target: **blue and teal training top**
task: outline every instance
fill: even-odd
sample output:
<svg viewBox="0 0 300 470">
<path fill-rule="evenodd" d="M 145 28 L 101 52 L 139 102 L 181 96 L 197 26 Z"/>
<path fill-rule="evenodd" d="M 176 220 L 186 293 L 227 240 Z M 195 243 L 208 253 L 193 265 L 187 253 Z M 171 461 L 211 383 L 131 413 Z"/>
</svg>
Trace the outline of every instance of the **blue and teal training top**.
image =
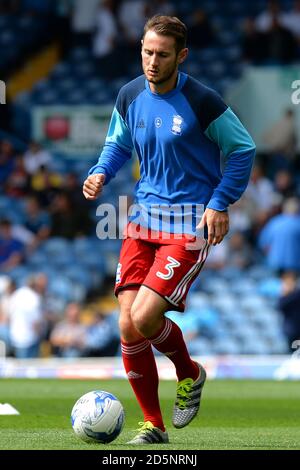
<svg viewBox="0 0 300 470">
<path fill-rule="evenodd" d="M 140 179 L 135 186 L 135 202 L 145 208 L 164 205 L 168 206 L 185 205 L 201 205 L 220 211 L 226 210 L 228 206 L 238 200 L 247 186 L 255 153 L 255 145 L 252 139 L 237 117 L 216 92 L 183 72 L 179 72 L 176 89 L 164 94 L 156 94 L 151 91 L 149 84 L 144 75 L 133 80 L 121 88 L 112 115 L 106 141 L 97 164 L 90 170 L 89 174 L 102 173 L 106 175 L 106 185 L 130 157 L 135 148 L 140 164 Z M 222 175 L 220 152 L 225 156 L 226 165 Z M 189 233 L 195 232 L 185 224 L 183 231 Z"/>
</svg>

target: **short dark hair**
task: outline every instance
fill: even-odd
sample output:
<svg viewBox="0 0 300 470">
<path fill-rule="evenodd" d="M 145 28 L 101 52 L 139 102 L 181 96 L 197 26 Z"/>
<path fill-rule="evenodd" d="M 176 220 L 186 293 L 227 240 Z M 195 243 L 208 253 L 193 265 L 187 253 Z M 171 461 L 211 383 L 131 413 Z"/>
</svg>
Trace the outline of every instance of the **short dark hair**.
<svg viewBox="0 0 300 470">
<path fill-rule="evenodd" d="M 181 50 L 186 47 L 187 37 L 187 26 L 176 17 L 160 15 L 155 15 L 147 21 L 144 28 L 143 39 L 149 30 L 153 31 L 158 34 L 166 36 L 172 36 L 175 40 L 177 54 Z"/>
</svg>

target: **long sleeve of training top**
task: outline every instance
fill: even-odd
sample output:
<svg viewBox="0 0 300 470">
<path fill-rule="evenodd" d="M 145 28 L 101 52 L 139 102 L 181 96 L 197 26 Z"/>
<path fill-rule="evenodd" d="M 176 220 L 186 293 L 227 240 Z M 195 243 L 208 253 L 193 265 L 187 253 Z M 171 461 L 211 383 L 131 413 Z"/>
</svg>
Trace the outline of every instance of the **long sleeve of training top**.
<svg viewBox="0 0 300 470">
<path fill-rule="evenodd" d="M 217 210 L 226 210 L 228 206 L 240 198 L 248 183 L 255 153 L 255 145 L 251 137 L 235 114 L 223 101 L 217 93 L 186 74 L 180 72 L 176 88 L 165 94 L 155 94 L 151 90 L 145 76 L 141 76 L 127 84 L 120 90 L 112 116 L 105 144 L 97 164 L 90 170 L 89 174 L 104 172 L 108 182 L 131 156 L 133 148 L 137 153 L 140 164 L 140 178 L 135 189 L 136 202 L 143 205 L 164 204 L 172 205 L 181 204 L 199 204 Z M 226 162 L 224 173 L 221 172 L 221 151 Z"/>
</svg>

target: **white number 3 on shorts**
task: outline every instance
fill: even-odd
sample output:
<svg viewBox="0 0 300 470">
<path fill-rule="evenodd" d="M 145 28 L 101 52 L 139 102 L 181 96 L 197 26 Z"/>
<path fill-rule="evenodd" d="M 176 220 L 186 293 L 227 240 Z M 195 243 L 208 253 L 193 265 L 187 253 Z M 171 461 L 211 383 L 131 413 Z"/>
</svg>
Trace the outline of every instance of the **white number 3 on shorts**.
<svg viewBox="0 0 300 470">
<path fill-rule="evenodd" d="M 165 269 L 167 270 L 167 274 L 164 274 L 160 272 L 161 271 L 156 272 L 156 276 L 162 279 L 167 280 L 171 279 L 173 277 L 174 273 L 174 268 L 178 267 L 182 264 L 181 263 L 177 261 L 177 260 L 170 256 L 168 256 L 167 259 L 170 262 L 165 265 Z"/>
</svg>

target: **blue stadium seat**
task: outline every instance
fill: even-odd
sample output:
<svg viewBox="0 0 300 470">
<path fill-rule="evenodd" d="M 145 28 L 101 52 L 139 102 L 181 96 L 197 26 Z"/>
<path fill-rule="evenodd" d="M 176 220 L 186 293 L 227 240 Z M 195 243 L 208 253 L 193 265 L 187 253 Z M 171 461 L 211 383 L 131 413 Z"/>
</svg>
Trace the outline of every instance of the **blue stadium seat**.
<svg viewBox="0 0 300 470">
<path fill-rule="evenodd" d="M 89 270 L 85 267 L 84 263 L 78 263 L 78 259 L 77 259 L 75 264 L 74 262 L 70 265 L 66 267 L 62 270 L 62 274 L 64 274 L 69 280 L 82 286 L 87 290 L 91 288 L 93 285 L 93 276 L 90 270 Z"/>
<path fill-rule="evenodd" d="M 51 279 L 49 283 L 49 293 L 52 295 L 62 298 L 65 302 L 69 302 L 73 300 L 73 289 L 72 282 L 65 277 L 65 276 L 57 274 L 56 278 Z"/>
<path fill-rule="evenodd" d="M 79 88 L 78 87 L 79 84 L 77 79 L 76 79 L 71 76 L 67 77 L 66 77 L 56 82 L 55 87 L 58 90 L 63 93 L 72 92 L 70 91 L 75 91 Z"/>
<path fill-rule="evenodd" d="M 76 47 L 72 49 L 69 54 L 68 59 L 70 62 L 77 63 L 81 61 L 84 61 L 90 58 L 91 57 L 91 53 L 90 49 L 82 47 Z"/>
<path fill-rule="evenodd" d="M 86 81 L 85 86 L 86 93 L 87 92 L 96 93 L 101 91 L 102 90 L 107 88 L 107 84 L 103 79 L 95 77 L 93 77 Z"/>
<path fill-rule="evenodd" d="M 35 85 L 33 89 L 33 91 L 39 93 L 47 91 L 51 89 L 52 87 L 50 80 L 48 78 L 44 78 L 44 79 L 39 80 Z"/>
<path fill-rule="evenodd" d="M 74 78 L 75 77 L 80 80 L 86 80 L 92 77 L 94 77 L 93 76 L 95 72 L 95 68 L 93 63 L 88 61 L 84 61 L 86 62 L 81 62 L 73 65 L 72 68 L 72 74 L 74 74 Z"/>
<path fill-rule="evenodd" d="M 51 78 L 55 80 L 61 80 L 67 78 L 71 75 L 71 68 L 69 64 L 65 62 L 61 62 L 57 64 L 51 72 Z"/>
<path fill-rule="evenodd" d="M 50 261 L 51 258 L 58 257 L 64 255 L 66 252 L 71 254 L 72 252 L 72 247 L 71 242 L 65 239 L 66 238 L 56 237 L 52 237 L 44 242 L 41 247 L 42 250 L 46 253 L 49 258 Z"/>
<path fill-rule="evenodd" d="M 28 266 L 30 266 L 30 268 L 37 268 L 41 269 L 46 265 L 48 265 L 49 261 L 49 259 L 46 253 L 42 250 L 37 250 L 28 256 L 27 259 Z"/>
<path fill-rule="evenodd" d="M 60 104 L 60 98 L 58 93 L 54 90 L 49 89 L 47 90 L 36 94 L 35 93 L 33 98 L 35 103 L 42 105 Z"/>
<path fill-rule="evenodd" d="M 64 99 L 65 103 L 70 105 L 81 104 L 86 101 L 86 95 L 84 91 L 80 89 L 75 89 L 77 90 L 72 90 L 69 92 L 65 94 Z"/>
</svg>

